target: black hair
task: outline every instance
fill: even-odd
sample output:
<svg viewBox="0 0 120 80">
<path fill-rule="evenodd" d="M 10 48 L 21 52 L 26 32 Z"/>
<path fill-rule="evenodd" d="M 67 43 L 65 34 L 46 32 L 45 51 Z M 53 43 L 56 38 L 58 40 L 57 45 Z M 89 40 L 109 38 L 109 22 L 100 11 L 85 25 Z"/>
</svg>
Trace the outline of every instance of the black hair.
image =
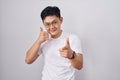
<svg viewBox="0 0 120 80">
<path fill-rule="evenodd" d="M 60 10 L 58 7 L 54 6 L 49 6 L 44 9 L 43 10 L 41 13 L 41 19 L 43 20 L 48 16 L 54 16 L 55 14 L 55 16 L 60 18 L 61 17 Z"/>
</svg>

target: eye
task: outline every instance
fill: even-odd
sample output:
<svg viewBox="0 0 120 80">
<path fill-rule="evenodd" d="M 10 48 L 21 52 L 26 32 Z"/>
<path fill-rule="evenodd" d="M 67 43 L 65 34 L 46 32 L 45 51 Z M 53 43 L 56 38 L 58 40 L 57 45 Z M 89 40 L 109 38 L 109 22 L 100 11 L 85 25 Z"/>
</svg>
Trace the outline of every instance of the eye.
<svg viewBox="0 0 120 80">
<path fill-rule="evenodd" d="M 57 22 L 58 21 L 54 21 L 53 24 L 56 24 Z"/>
<path fill-rule="evenodd" d="M 44 25 L 49 26 L 50 26 L 50 23 L 47 23 Z"/>
</svg>

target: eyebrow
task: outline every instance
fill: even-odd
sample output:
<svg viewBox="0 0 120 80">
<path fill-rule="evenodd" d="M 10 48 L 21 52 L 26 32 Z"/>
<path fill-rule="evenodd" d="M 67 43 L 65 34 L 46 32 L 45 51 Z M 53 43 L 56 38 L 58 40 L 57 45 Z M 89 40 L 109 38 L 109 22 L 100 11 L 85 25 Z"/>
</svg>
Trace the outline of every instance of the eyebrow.
<svg viewBox="0 0 120 80">
<path fill-rule="evenodd" d="M 51 22 L 45 22 L 43 23 L 47 24 L 51 23 L 58 20 L 55 19 Z"/>
</svg>

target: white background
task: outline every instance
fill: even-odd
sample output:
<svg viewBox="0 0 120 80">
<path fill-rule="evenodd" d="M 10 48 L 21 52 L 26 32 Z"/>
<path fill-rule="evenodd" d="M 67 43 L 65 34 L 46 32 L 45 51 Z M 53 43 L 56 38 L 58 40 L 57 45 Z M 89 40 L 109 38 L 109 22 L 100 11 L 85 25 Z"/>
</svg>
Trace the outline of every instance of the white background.
<svg viewBox="0 0 120 80">
<path fill-rule="evenodd" d="M 42 57 L 39 57 L 33 64 L 29 65 L 24 62 L 26 52 L 38 37 L 39 35 L 39 27 L 42 26 L 42 22 L 40 18 L 40 13 L 42 9 L 49 5 L 55 5 L 57 6 L 61 9 L 61 13 L 64 18 L 64 21 L 62 27 L 64 30 L 78 34 L 81 39 L 83 52 L 84 52 L 84 68 L 76 73 L 76 80 L 120 80 L 120 27 L 120 1 L 118 0 L 0 0 L 0 80 L 41 80 L 41 73 L 43 65 L 43 62 Z"/>
</svg>

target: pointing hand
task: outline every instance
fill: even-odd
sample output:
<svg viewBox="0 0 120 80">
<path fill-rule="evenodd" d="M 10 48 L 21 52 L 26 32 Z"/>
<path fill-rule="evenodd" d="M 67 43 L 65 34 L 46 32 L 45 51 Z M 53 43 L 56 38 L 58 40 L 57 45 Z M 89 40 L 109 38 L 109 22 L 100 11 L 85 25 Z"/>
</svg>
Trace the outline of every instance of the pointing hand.
<svg viewBox="0 0 120 80">
<path fill-rule="evenodd" d="M 59 49 L 60 53 L 62 57 L 69 58 L 70 60 L 71 56 L 72 58 L 73 52 L 70 46 L 69 39 L 68 37 L 66 40 L 66 42 L 65 46 Z"/>
</svg>

